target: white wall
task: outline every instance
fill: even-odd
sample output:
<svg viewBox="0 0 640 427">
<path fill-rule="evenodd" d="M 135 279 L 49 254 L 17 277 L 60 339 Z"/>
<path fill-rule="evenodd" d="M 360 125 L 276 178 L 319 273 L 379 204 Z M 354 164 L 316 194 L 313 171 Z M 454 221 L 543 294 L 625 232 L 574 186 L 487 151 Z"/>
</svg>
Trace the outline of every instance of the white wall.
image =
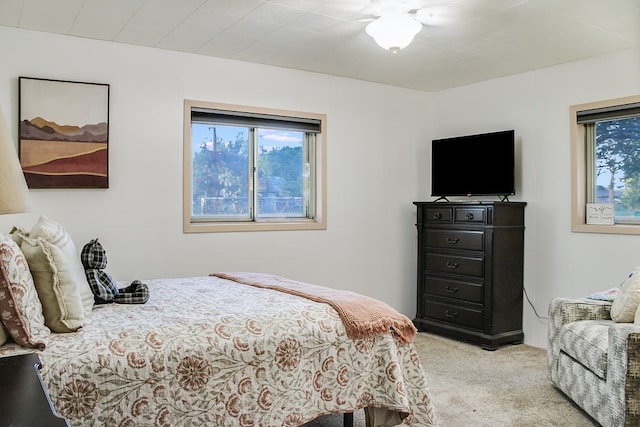
<svg viewBox="0 0 640 427">
<path fill-rule="evenodd" d="M 516 185 L 517 197 L 510 199 L 526 201 L 525 262 L 525 288 L 538 313 L 546 317 L 549 299 L 556 296 L 576 297 L 617 286 L 623 281 L 631 270 L 640 264 L 640 238 L 636 236 L 575 233 L 571 233 L 569 106 L 577 104 L 640 94 L 640 52 L 636 49 L 503 78 L 433 94 L 433 137 L 443 137 L 508 129 L 515 129 L 520 173 Z M 525 342 L 546 348 L 546 321 L 538 319 L 525 300 L 524 321 Z"/>
<path fill-rule="evenodd" d="M 32 214 L 0 216 L 0 231 L 7 233 L 14 223 L 30 229 L 41 212 L 65 225 L 79 248 L 90 239 L 99 236 L 109 255 L 107 270 L 118 280 L 204 275 L 216 271 L 265 271 L 328 286 L 353 290 L 384 300 L 408 316 L 415 316 L 415 212 L 412 201 L 422 197 L 418 186 L 427 176 L 425 142 L 429 140 L 429 94 L 341 78 L 166 51 L 0 27 L 0 103 L 17 144 L 18 101 L 18 76 L 23 76 L 110 84 L 110 188 L 106 190 L 30 190 L 34 207 Z M 182 234 L 182 107 L 184 98 L 328 114 L 328 229 L 324 231 L 260 232 L 196 234 Z"/>
</svg>

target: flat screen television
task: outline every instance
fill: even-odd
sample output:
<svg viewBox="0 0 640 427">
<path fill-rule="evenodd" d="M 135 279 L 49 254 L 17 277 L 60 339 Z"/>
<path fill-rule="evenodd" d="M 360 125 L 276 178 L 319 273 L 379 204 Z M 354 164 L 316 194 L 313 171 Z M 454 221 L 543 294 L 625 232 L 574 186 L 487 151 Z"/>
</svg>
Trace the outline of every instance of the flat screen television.
<svg viewBox="0 0 640 427">
<path fill-rule="evenodd" d="M 514 172 L 515 136 L 514 130 L 504 131 L 432 140 L 432 196 L 444 197 L 451 196 L 489 196 L 493 195 L 506 197 L 515 194 Z"/>
</svg>

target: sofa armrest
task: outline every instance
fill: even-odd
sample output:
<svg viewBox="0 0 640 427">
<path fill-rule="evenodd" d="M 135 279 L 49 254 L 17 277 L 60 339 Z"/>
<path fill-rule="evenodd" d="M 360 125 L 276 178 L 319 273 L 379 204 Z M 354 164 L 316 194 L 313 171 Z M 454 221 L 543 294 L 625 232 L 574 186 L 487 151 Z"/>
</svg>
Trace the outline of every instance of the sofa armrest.
<svg viewBox="0 0 640 427">
<path fill-rule="evenodd" d="M 583 298 L 553 298 L 549 305 L 548 313 L 549 317 L 548 322 L 548 335 L 547 339 L 548 349 L 548 355 L 547 359 L 549 372 L 552 380 L 555 381 L 555 372 L 557 361 L 560 351 L 560 347 L 559 338 L 561 327 L 565 324 L 581 320 L 610 320 L 611 303 L 607 301 L 594 300 Z"/>
<path fill-rule="evenodd" d="M 608 366 L 607 379 L 608 387 L 616 404 L 611 405 L 612 411 L 612 420 L 624 420 L 624 424 L 620 423 L 616 425 L 633 426 L 640 426 L 640 325 L 629 323 L 618 323 L 609 328 Z"/>
<path fill-rule="evenodd" d="M 611 302 L 607 301 L 593 300 L 585 298 L 553 298 L 549 307 L 549 313 L 550 319 L 559 322 L 559 326 L 572 322 L 582 320 L 610 320 Z"/>
</svg>

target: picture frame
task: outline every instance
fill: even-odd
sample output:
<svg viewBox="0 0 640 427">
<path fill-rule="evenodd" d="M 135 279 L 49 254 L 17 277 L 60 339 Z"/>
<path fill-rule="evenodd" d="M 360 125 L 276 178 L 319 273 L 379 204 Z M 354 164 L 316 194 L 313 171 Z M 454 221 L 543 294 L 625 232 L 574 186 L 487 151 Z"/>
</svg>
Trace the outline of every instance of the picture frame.
<svg viewBox="0 0 640 427">
<path fill-rule="evenodd" d="M 106 84 L 24 77 L 19 77 L 19 156 L 22 169 L 29 188 L 109 188 L 109 101 L 110 85 Z"/>
<path fill-rule="evenodd" d="M 614 225 L 615 221 L 614 203 L 586 203 L 586 223 L 592 225 Z"/>
</svg>

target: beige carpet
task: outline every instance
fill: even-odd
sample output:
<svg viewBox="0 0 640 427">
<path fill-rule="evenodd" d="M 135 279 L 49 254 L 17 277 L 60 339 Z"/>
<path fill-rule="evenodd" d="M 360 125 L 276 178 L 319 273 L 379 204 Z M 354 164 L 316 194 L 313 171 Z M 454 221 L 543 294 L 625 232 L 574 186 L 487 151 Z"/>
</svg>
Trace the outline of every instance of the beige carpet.
<svg viewBox="0 0 640 427">
<path fill-rule="evenodd" d="M 498 426 L 573 427 L 598 426 L 595 422 L 552 386 L 547 376 L 546 359 L 546 350 L 526 345 L 509 345 L 492 352 L 483 350 L 479 347 L 425 333 L 419 333 L 414 343 L 420 355 L 429 384 L 440 427 L 494 427 Z M 321 418 L 306 425 L 310 427 L 342 427 L 342 416 L 335 415 Z M 365 427 L 364 416 L 361 410 L 354 416 L 354 427 Z"/>
</svg>

